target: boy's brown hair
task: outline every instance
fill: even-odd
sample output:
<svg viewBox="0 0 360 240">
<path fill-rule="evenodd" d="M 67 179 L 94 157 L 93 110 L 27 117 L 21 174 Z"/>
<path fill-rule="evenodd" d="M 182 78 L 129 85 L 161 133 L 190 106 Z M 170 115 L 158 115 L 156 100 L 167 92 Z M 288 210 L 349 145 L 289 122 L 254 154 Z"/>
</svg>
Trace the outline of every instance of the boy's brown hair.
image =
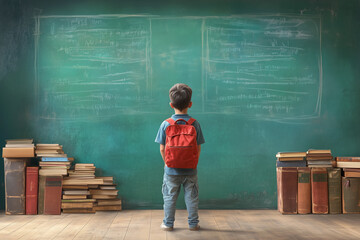
<svg viewBox="0 0 360 240">
<path fill-rule="evenodd" d="M 169 91 L 169 97 L 171 102 L 174 107 L 175 108 L 181 111 L 188 107 L 191 101 L 192 94 L 192 90 L 188 85 L 180 83 L 178 83 L 171 87 Z"/>
</svg>

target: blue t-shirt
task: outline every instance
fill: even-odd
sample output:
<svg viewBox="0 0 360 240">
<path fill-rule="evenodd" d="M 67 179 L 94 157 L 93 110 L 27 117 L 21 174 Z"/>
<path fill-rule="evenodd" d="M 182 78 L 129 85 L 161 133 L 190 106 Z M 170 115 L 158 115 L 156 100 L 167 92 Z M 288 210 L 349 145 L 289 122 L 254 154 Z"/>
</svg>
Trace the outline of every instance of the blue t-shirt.
<svg viewBox="0 0 360 240">
<path fill-rule="evenodd" d="M 197 173 L 197 169 L 190 169 L 176 168 L 172 168 L 165 166 L 165 173 L 169 175 L 196 175 Z M 156 137 L 155 142 L 165 145 L 166 139 L 166 128 L 170 125 L 167 121 L 163 121 L 159 129 Z M 197 120 L 192 124 L 195 128 L 197 133 L 197 144 L 200 145 L 204 143 L 206 143 L 205 142 L 200 125 Z M 178 119 L 183 119 L 187 121 L 192 117 L 187 114 L 175 114 L 171 116 L 172 119 L 176 121 Z M 184 124 L 186 123 L 180 121 L 179 124 Z"/>
</svg>

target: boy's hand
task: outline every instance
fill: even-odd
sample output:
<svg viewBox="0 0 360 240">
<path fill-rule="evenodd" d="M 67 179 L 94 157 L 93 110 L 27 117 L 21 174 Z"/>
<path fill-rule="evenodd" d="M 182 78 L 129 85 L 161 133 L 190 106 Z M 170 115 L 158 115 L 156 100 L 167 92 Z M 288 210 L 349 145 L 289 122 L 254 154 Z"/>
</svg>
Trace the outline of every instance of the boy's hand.
<svg viewBox="0 0 360 240">
<path fill-rule="evenodd" d="M 165 145 L 161 144 L 160 145 L 160 153 L 165 164 Z"/>
</svg>

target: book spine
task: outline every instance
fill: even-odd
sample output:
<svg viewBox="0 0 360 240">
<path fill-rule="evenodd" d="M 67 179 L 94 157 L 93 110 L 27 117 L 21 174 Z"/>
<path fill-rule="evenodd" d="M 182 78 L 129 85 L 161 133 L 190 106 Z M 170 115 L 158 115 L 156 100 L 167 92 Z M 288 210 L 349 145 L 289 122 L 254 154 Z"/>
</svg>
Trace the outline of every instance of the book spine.
<svg viewBox="0 0 360 240">
<path fill-rule="evenodd" d="M 328 212 L 328 186 L 327 173 L 327 169 L 325 168 L 313 168 L 312 167 L 311 172 L 312 204 L 312 212 L 315 214 L 327 214 Z"/>
<path fill-rule="evenodd" d="M 297 212 L 297 187 L 298 183 L 297 176 L 297 169 L 295 168 L 277 168 L 277 175 L 278 197 L 278 210 L 283 214 L 296 214 Z"/>
<path fill-rule="evenodd" d="M 276 167 L 296 167 L 294 168 L 299 167 L 306 167 L 306 162 L 305 160 L 301 161 L 281 161 L 277 160 L 276 163 Z"/>
<path fill-rule="evenodd" d="M 360 208 L 359 204 L 360 200 L 360 178 L 349 178 L 343 177 L 342 180 L 342 194 L 343 208 L 343 212 L 344 214 L 349 213 L 360 213 Z"/>
<path fill-rule="evenodd" d="M 44 214 L 44 197 L 45 185 L 46 177 L 44 176 L 39 176 L 39 183 L 38 200 L 38 214 Z"/>
<path fill-rule="evenodd" d="M 341 179 L 341 169 L 339 168 L 328 168 L 328 183 L 329 203 L 329 213 L 332 214 L 340 214 L 341 212 L 341 184 L 342 186 Z"/>
<path fill-rule="evenodd" d="M 26 214 L 29 215 L 36 215 L 37 213 L 38 190 L 38 167 L 27 167 L 26 170 Z"/>
<path fill-rule="evenodd" d="M 301 214 L 306 214 L 311 213 L 311 193 L 310 172 L 310 168 L 298 168 L 298 213 Z"/>
<path fill-rule="evenodd" d="M 61 214 L 61 205 L 62 185 L 62 177 L 60 176 L 47 176 L 45 181 L 44 200 L 44 214 L 54 215 L 58 215 Z"/>
<path fill-rule="evenodd" d="M 4 161 L 5 188 L 5 213 L 9 215 L 18 214 L 25 214 L 25 197 L 26 199 L 25 190 L 25 172 L 26 166 L 28 159 L 11 159 L 5 158 Z"/>
</svg>

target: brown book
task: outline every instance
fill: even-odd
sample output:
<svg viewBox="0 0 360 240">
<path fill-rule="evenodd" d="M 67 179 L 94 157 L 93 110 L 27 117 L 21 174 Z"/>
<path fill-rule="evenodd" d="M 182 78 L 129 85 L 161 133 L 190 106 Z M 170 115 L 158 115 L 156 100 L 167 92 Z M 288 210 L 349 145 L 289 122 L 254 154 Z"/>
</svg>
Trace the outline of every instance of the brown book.
<svg viewBox="0 0 360 240">
<path fill-rule="evenodd" d="M 276 155 L 277 158 L 292 157 L 306 157 L 306 152 L 278 152 Z"/>
<path fill-rule="evenodd" d="M 277 159 L 280 161 L 301 161 L 305 158 L 301 157 L 281 157 Z"/>
<path fill-rule="evenodd" d="M 347 177 L 352 177 L 359 178 L 360 176 L 360 172 L 344 172 L 344 176 Z"/>
<path fill-rule="evenodd" d="M 347 178 L 343 177 L 342 180 L 342 192 L 343 212 L 344 214 L 349 213 L 360 213 L 360 204 L 359 206 L 360 198 L 360 178 Z"/>
<path fill-rule="evenodd" d="M 116 190 L 116 185 L 112 185 L 106 186 L 108 185 L 104 186 L 103 185 L 98 187 L 100 187 L 100 189 L 105 190 Z"/>
<path fill-rule="evenodd" d="M 299 167 L 298 170 L 298 213 L 301 214 L 306 214 L 311 213 L 311 193 L 310 172 L 310 168 L 304 167 Z"/>
<path fill-rule="evenodd" d="M 113 195 L 117 196 L 118 192 L 118 190 L 108 190 L 94 189 L 90 189 L 90 194 L 93 195 Z"/>
<path fill-rule="evenodd" d="M 26 214 L 29 215 L 37 215 L 37 211 L 38 191 L 38 187 L 39 167 L 26 167 Z"/>
<path fill-rule="evenodd" d="M 308 157 L 305 159 L 314 161 L 318 160 L 319 161 L 326 160 L 330 160 L 334 159 L 331 157 L 325 156 L 311 157 L 312 156 Z"/>
<path fill-rule="evenodd" d="M 64 188 L 62 189 L 67 190 L 76 190 L 74 189 L 79 190 L 87 190 L 88 188 L 88 186 L 86 185 L 66 185 L 62 187 Z"/>
<path fill-rule="evenodd" d="M 86 199 L 87 197 L 87 195 L 63 195 L 62 199 Z"/>
<path fill-rule="evenodd" d="M 34 157 L 34 147 L 30 147 L 32 148 L 3 148 L 3 158 L 30 158 Z"/>
<path fill-rule="evenodd" d="M 339 168 L 328 168 L 328 183 L 329 203 L 329 213 L 332 214 L 340 214 L 341 212 L 341 184 L 342 186 L 341 179 L 341 169 Z"/>
<path fill-rule="evenodd" d="M 327 169 L 325 168 L 311 168 L 311 179 L 312 201 L 312 213 L 317 214 L 327 214 L 328 212 L 328 179 Z"/>
<path fill-rule="evenodd" d="M 341 162 L 360 162 L 360 157 L 336 157 L 336 161 Z"/>
<path fill-rule="evenodd" d="M 338 168 L 360 168 L 360 162 L 341 162 L 337 161 L 337 164 L 336 164 Z"/>
<path fill-rule="evenodd" d="M 5 214 L 12 215 L 25 214 L 25 197 L 26 199 L 25 182 L 26 166 L 29 160 L 23 158 L 13 159 L 5 158 L 4 161 L 5 188 Z"/>
<path fill-rule="evenodd" d="M 114 205 L 121 205 L 122 203 L 121 199 L 114 199 L 104 200 L 98 199 L 100 200 L 97 200 L 98 207 L 99 206 Z"/>
<path fill-rule="evenodd" d="M 278 210 L 283 214 L 296 214 L 297 212 L 297 188 L 298 182 L 297 169 L 295 168 L 294 168 L 281 167 L 277 168 L 277 178 L 278 200 Z"/>
<path fill-rule="evenodd" d="M 69 195 L 90 195 L 90 192 L 87 190 L 66 190 L 62 192 L 64 193 L 62 194 Z"/>
<path fill-rule="evenodd" d="M 103 180 L 102 179 L 98 179 L 97 178 L 93 179 L 68 179 L 63 181 L 63 185 L 79 185 L 96 184 L 103 184 Z"/>
<path fill-rule="evenodd" d="M 82 209 L 63 209 L 63 213 L 96 213 L 96 211 L 92 208 L 86 208 Z"/>
<path fill-rule="evenodd" d="M 111 195 L 113 196 L 109 195 L 91 195 L 91 198 L 96 199 L 113 199 L 117 198 L 117 195 Z"/>
<path fill-rule="evenodd" d="M 93 206 L 93 202 L 62 202 L 61 204 L 61 208 L 63 209 L 82 208 L 92 208 Z"/>
<path fill-rule="evenodd" d="M 97 200 L 95 199 L 64 199 L 63 198 L 62 203 L 76 203 L 87 202 L 96 203 Z"/>
<path fill-rule="evenodd" d="M 331 150 L 323 150 L 313 149 L 309 149 L 307 152 L 307 154 L 331 154 Z"/>
<path fill-rule="evenodd" d="M 360 168 L 343 168 L 343 171 L 346 172 L 360 172 Z"/>
<path fill-rule="evenodd" d="M 44 194 L 45 186 L 46 176 L 39 176 L 39 184 L 38 201 L 38 214 L 44 214 Z"/>
<path fill-rule="evenodd" d="M 45 184 L 44 197 L 44 214 L 57 215 L 61 214 L 61 206 L 62 186 L 62 176 L 46 176 Z"/>
<path fill-rule="evenodd" d="M 95 211 L 120 211 L 122 210 L 122 206 L 120 205 L 117 205 L 113 206 L 95 206 L 93 207 Z"/>
</svg>

